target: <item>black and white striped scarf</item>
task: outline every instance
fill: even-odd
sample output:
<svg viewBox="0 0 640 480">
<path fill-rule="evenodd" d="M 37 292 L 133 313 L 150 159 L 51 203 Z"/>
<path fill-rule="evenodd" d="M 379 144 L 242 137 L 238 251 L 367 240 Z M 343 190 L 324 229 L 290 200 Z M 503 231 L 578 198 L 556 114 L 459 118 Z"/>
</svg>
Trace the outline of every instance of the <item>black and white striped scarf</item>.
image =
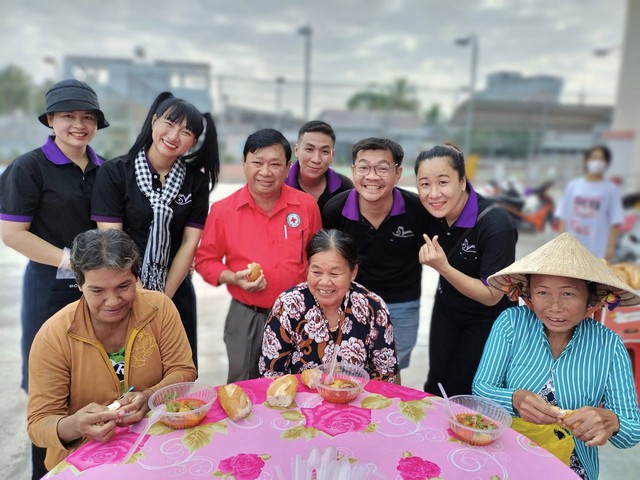
<svg viewBox="0 0 640 480">
<path fill-rule="evenodd" d="M 165 179 L 164 187 L 158 192 L 153 190 L 152 181 L 152 176 L 143 148 L 137 155 L 134 161 L 136 182 L 141 192 L 148 198 L 153 212 L 153 216 L 141 271 L 141 280 L 144 288 L 151 290 L 164 291 L 166 280 L 171 248 L 170 226 L 173 215 L 170 205 L 177 196 L 186 175 L 186 166 L 184 161 L 179 157 L 174 163 Z"/>
</svg>

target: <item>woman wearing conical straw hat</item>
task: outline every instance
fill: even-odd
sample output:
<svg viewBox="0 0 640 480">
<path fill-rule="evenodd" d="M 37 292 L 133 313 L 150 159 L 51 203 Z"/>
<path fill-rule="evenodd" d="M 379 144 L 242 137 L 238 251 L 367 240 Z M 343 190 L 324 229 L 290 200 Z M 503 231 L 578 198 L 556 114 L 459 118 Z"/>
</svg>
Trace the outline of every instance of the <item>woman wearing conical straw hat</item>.
<svg viewBox="0 0 640 480">
<path fill-rule="evenodd" d="M 473 393 L 497 401 L 514 415 L 537 425 L 561 423 L 574 435 L 575 448 L 571 456 L 570 466 L 581 478 L 593 480 L 598 478 L 598 447 L 609 441 L 618 448 L 629 448 L 640 442 L 640 411 L 628 354 L 619 336 L 592 318 L 592 314 L 602 307 L 630 306 L 640 304 L 640 298 L 629 286 L 622 282 L 604 262 L 594 256 L 570 234 L 564 233 L 490 277 L 488 283 L 514 299 L 519 296 L 526 305 L 507 309 L 497 319 L 492 329 L 473 383 Z"/>
</svg>

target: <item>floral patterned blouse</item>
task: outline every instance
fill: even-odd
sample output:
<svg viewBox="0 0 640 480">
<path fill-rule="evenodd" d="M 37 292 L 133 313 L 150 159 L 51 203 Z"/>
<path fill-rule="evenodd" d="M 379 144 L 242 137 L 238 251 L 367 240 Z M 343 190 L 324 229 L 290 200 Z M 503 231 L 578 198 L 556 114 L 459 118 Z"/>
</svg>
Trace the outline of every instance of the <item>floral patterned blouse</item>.
<svg viewBox="0 0 640 480">
<path fill-rule="evenodd" d="M 265 328 L 259 367 L 262 376 L 273 377 L 288 373 L 299 373 L 306 369 L 313 368 L 330 361 L 335 347 L 339 347 L 338 360 L 363 367 L 373 379 L 394 382 L 398 369 L 393 330 L 388 309 L 383 299 L 356 282 L 352 282 L 339 311 L 338 329 L 330 333 L 328 323 L 307 282 L 303 282 L 281 294 L 275 302 Z"/>
</svg>

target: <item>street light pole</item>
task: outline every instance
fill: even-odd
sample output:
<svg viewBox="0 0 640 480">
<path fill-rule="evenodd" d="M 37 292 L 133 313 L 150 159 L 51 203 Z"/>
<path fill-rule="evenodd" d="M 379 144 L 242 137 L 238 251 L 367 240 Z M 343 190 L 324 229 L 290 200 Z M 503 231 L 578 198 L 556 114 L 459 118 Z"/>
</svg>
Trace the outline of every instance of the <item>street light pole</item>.
<svg viewBox="0 0 640 480">
<path fill-rule="evenodd" d="M 312 30 L 311 26 L 308 24 L 298 29 L 299 34 L 305 37 L 304 72 L 304 80 L 303 103 L 304 108 L 303 113 L 304 119 L 306 122 L 309 118 L 310 102 L 310 88 L 311 66 L 311 44 Z"/>
<path fill-rule="evenodd" d="M 470 80 L 469 81 L 469 96 L 467 106 L 467 113 L 463 151 L 466 156 L 471 155 L 473 123 L 474 117 L 475 90 L 477 74 L 478 56 L 479 53 L 478 38 L 476 34 L 472 34 L 467 37 L 459 38 L 455 41 L 456 45 L 463 46 L 469 45 L 471 49 Z"/>
<path fill-rule="evenodd" d="M 282 126 L 282 86 L 285 81 L 285 77 L 279 76 L 275 78 L 276 86 L 276 129 L 280 130 Z"/>
</svg>

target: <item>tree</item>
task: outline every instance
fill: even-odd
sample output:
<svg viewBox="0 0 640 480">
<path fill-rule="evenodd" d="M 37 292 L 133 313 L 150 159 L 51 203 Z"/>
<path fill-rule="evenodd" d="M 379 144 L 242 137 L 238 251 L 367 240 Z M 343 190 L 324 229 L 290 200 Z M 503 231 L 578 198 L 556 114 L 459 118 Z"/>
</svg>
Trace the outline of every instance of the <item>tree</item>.
<svg viewBox="0 0 640 480">
<path fill-rule="evenodd" d="M 17 110 L 21 110 L 31 113 L 34 108 L 32 103 L 34 87 L 30 76 L 21 68 L 15 65 L 10 65 L 0 72 L 0 113 L 9 113 Z"/>
<path fill-rule="evenodd" d="M 410 86 L 408 82 L 405 78 L 400 78 L 393 84 L 388 87 L 386 92 L 373 89 L 363 90 L 355 93 L 347 102 L 347 108 L 353 110 L 353 109 L 364 108 L 370 110 L 400 110 L 416 112 L 420 109 L 420 103 L 416 96 L 414 87 Z"/>
<path fill-rule="evenodd" d="M 439 124 L 442 120 L 442 111 L 439 103 L 434 103 L 425 114 L 425 120 L 428 125 L 435 125 Z"/>
<path fill-rule="evenodd" d="M 35 87 L 35 99 L 33 103 L 34 107 L 34 113 L 38 115 L 46 110 L 46 94 L 49 89 L 53 86 L 55 82 L 51 79 L 47 79 L 42 84 Z"/>
</svg>

